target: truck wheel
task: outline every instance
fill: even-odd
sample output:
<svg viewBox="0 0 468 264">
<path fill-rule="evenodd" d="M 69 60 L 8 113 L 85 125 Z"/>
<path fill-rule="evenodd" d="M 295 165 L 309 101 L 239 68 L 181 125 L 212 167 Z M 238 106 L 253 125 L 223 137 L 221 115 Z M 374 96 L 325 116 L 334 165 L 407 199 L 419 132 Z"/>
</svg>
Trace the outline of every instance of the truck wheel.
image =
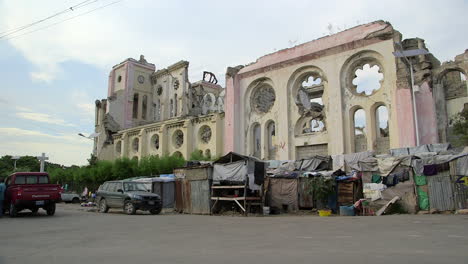
<svg viewBox="0 0 468 264">
<path fill-rule="evenodd" d="M 124 211 L 129 215 L 134 215 L 136 213 L 136 209 L 134 205 L 130 201 L 126 201 L 124 205 Z"/>
<path fill-rule="evenodd" d="M 78 197 L 74 197 L 71 202 L 74 204 L 76 204 L 80 202 L 80 199 Z"/>
<path fill-rule="evenodd" d="M 47 215 L 51 216 L 55 214 L 56 206 L 56 204 L 54 203 L 52 203 L 48 205 L 46 209 Z"/>
<path fill-rule="evenodd" d="M 160 213 L 162 210 L 161 206 L 160 208 L 155 208 L 150 210 L 150 212 L 153 216 L 154 215 L 160 214 Z"/>
<path fill-rule="evenodd" d="M 105 199 L 101 199 L 99 203 L 99 212 L 102 213 L 107 213 L 109 209 L 109 207 L 108 207 Z"/>
<path fill-rule="evenodd" d="M 11 202 L 9 209 L 9 213 L 10 217 L 16 217 L 18 213 L 16 206 L 12 203 Z"/>
</svg>

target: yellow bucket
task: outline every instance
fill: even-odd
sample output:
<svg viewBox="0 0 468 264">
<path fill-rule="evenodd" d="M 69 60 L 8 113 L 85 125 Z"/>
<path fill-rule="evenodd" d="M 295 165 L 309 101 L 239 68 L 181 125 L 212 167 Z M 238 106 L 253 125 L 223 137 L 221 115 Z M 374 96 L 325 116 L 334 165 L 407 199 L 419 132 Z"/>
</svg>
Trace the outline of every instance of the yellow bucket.
<svg viewBox="0 0 468 264">
<path fill-rule="evenodd" d="M 331 210 L 318 210 L 320 218 L 321 217 L 327 217 L 331 215 Z"/>
</svg>

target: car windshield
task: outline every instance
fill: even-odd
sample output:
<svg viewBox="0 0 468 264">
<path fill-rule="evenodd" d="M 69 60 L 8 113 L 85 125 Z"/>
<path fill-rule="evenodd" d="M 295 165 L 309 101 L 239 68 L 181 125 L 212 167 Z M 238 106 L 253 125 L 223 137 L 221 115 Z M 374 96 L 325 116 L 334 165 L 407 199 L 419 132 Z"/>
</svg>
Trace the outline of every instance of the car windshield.
<svg viewBox="0 0 468 264">
<path fill-rule="evenodd" d="M 149 192 L 149 189 L 147 187 L 145 183 L 135 182 L 126 182 L 128 183 L 124 183 L 124 191 L 128 192 L 129 191 L 142 191 Z"/>
</svg>

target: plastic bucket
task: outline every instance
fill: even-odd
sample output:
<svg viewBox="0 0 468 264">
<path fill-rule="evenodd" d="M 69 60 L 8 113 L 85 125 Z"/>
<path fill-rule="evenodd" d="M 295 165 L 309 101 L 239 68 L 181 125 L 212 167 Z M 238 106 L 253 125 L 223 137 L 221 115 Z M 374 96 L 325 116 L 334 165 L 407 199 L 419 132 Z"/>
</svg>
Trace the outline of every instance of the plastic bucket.
<svg viewBox="0 0 468 264">
<path fill-rule="evenodd" d="M 355 215 L 354 206 L 340 206 L 340 215 L 343 216 L 353 216 Z"/>
<path fill-rule="evenodd" d="M 263 210 L 263 215 L 269 215 L 270 213 L 270 207 L 265 207 L 264 205 Z"/>
<path fill-rule="evenodd" d="M 320 218 L 321 217 L 327 217 L 331 215 L 331 210 L 318 210 Z"/>
</svg>

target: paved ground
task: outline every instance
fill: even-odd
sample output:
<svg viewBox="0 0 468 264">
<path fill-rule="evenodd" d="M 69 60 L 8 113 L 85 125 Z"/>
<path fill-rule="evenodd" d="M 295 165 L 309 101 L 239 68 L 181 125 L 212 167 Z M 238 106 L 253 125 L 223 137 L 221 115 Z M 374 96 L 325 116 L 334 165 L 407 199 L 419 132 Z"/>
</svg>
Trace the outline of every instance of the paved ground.
<svg viewBox="0 0 468 264">
<path fill-rule="evenodd" d="M 116 212 L 104 214 L 83 211 L 78 205 L 60 205 L 55 216 L 49 217 L 42 211 L 36 216 L 25 214 L 17 218 L 0 218 L 0 263 L 59 263 L 63 264 L 82 263 L 123 263 L 127 264 L 146 263 L 201 263 L 205 264 L 252 263 L 343 263 L 347 264 L 358 263 L 468 263 L 468 215 L 408 215 L 373 217 L 334 217 L 324 218 L 309 216 L 250 217 L 179 215 L 175 214 L 163 215 L 139 215 L 129 216 Z"/>
</svg>

